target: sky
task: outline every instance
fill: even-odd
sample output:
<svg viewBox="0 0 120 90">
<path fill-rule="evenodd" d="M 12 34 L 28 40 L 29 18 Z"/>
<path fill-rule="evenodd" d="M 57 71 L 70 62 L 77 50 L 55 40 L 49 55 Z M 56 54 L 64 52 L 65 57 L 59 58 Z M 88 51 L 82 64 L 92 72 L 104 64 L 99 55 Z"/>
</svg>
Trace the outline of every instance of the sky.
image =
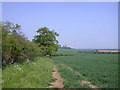
<svg viewBox="0 0 120 90">
<path fill-rule="evenodd" d="M 60 45 L 66 45 L 73 48 L 80 49 L 98 49 L 96 48 L 103 49 L 114 49 L 118 48 L 118 3 L 116 2 L 2 2 L 2 21 L 9 21 L 15 23 L 13 24 L 18 24 L 22 26 L 22 31 L 29 40 L 32 40 L 37 33 L 36 31 L 40 28 L 47 26 L 50 30 L 54 30 L 59 33 L 59 37 L 57 37 L 57 41 L 58 40 Z"/>
</svg>

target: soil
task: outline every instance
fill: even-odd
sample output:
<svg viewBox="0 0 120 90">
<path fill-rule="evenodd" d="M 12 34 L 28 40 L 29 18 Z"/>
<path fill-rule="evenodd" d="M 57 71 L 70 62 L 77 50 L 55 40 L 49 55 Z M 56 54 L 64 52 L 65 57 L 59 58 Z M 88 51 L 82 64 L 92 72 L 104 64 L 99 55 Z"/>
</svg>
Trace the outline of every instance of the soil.
<svg viewBox="0 0 120 90">
<path fill-rule="evenodd" d="M 98 88 L 98 87 L 92 84 L 90 83 L 92 82 L 86 81 L 82 81 L 82 84 L 88 84 L 90 86 L 88 87 L 95 88 L 95 90 L 101 90 L 99 89 Z"/>
<path fill-rule="evenodd" d="M 50 86 L 48 87 L 50 88 L 63 88 L 64 87 L 62 83 L 63 83 L 64 79 L 62 78 L 61 77 L 59 71 L 58 73 L 58 69 L 56 65 L 54 65 L 54 69 L 53 67 L 54 72 L 52 72 L 52 77 L 56 79 L 57 80 L 53 83 L 49 83 L 52 85 Z"/>
</svg>

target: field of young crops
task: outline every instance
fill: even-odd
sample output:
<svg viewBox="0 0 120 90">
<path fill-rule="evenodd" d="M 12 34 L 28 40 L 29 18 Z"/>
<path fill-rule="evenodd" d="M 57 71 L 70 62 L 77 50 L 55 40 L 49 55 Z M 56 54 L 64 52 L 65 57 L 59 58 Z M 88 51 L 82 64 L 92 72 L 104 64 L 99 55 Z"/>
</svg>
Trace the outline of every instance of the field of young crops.
<svg viewBox="0 0 120 90">
<path fill-rule="evenodd" d="M 63 85 L 64 83 L 65 88 L 87 88 L 90 86 L 87 84 L 83 84 L 82 81 L 88 81 L 92 84 L 98 87 L 99 88 L 117 88 L 118 86 L 118 55 L 116 54 L 102 54 L 84 53 L 80 54 L 72 56 L 68 56 L 54 57 L 53 59 L 55 63 L 56 64 L 57 64 L 59 71 L 61 75 L 64 79 Z M 58 53 L 60 52 L 69 53 L 75 53 L 79 51 L 80 50 L 72 50 L 68 49 L 70 50 L 59 50 Z"/>
</svg>

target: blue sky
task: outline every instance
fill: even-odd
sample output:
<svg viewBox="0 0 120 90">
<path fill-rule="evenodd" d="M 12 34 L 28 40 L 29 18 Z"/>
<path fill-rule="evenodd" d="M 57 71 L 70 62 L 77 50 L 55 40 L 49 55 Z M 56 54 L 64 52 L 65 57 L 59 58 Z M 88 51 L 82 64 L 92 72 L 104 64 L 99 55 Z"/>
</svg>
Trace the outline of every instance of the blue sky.
<svg viewBox="0 0 120 90">
<path fill-rule="evenodd" d="M 37 31 L 39 27 L 40 28 L 45 26 L 49 28 L 50 30 L 54 30 L 59 33 L 60 36 L 57 38 L 59 42 L 59 44 L 64 45 L 66 45 L 75 48 L 89 49 L 100 48 L 100 49 L 104 48 L 118 48 L 118 3 L 116 2 L 55 2 L 28 2 L 3 2 L 2 5 L 2 20 L 5 21 L 10 21 L 16 24 L 16 23 L 21 25 L 22 27 L 22 31 L 26 36 L 30 40 L 32 40 L 37 33 L 34 31 Z"/>
</svg>

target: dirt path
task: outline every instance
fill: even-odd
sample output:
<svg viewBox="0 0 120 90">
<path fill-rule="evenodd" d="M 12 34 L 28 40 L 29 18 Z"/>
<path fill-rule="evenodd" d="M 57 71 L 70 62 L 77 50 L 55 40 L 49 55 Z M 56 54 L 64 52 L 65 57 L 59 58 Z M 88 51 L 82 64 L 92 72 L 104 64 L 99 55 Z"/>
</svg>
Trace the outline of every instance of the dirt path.
<svg viewBox="0 0 120 90">
<path fill-rule="evenodd" d="M 85 80 L 81 81 L 81 85 L 86 84 L 91 88 L 93 88 L 93 90 L 102 90 L 100 89 L 96 86 L 91 83 L 92 82 L 87 81 L 87 78 L 82 75 L 81 73 L 76 71 L 72 68 L 64 64 L 61 64 L 61 65 L 66 67 L 70 70 L 73 71 L 74 70 L 76 74 L 81 76 L 84 77 Z"/>
<path fill-rule="evenodd" d="M 64 87 L 62 83 L 63 83 L 64 79 L 62 78 L 61 77 L 58 71 L 58 69 L 56 65 L 54 65 L 54 69 L 53 67 L 54 72 L 52 72 L 52 77 L 56 79 L 57 80 L 53 83 L 49 83 L 52 85 L 50 86 L 48 87 L 50 88 L 63 88 Z"/>
<path fill-rule="evenodd" d="M 90 87 L 94 89 L 92 90 L 102 90 L 96 86 L 92 84 L 90 83 L 92 82 L 86 81 L 82 81 L 81 84 L 88 84 L 89 86 Z"/>
</svg>

